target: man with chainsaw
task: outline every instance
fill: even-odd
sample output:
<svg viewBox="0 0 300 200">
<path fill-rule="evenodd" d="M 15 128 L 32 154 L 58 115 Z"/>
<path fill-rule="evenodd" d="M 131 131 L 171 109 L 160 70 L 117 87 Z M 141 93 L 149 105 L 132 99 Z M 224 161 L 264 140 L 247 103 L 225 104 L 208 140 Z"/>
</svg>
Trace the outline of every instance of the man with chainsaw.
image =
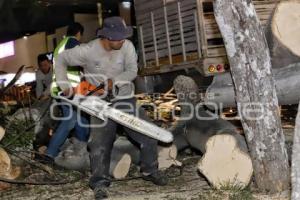
<svg viewBox="0 0 300 200">
<path fill-rule="evenodd" d="M 134 46 L 130 41 L 126 39 L 132 35 L 132 28 L 127 26 L 122 18 L 118 17 L 111 17 L 104 20 L 103 28 L 98 32 L 99 38 L 88 43 L 70 50 L 65 51 L 58 55 L 55 61 L 55 70 L 58 86 L 63 90 L 63 94 L 70 97 L 74 95 L 74 90 L 67 77 L 67 66 L 81 65 L 84 68 L 85 78 L 87 82 L 95 87 L 105 83 L 104 89 L 99 90 L 97 95 L 107 100 L 107 94 L 114 94 L 110 98 L 111 106 L 128 113 L 138 116 L 143 119 L 148 120 L 144 110 L 140 107 L 137 109 L 136 101 L 134 97 L 134 88 L 132 82 L 137 77 L 137 57 Z M 116 136 L 116 129 L 118 124 L 110 119 L 104 121 L 92 116 L 91 117 L 91 125 L 90 139 L 88 145 L 90 155 L 92 175 L 89 182 L 90 187 L 94 190 L 96 199 L 102 199 L 107 197 L 106 189 L 110 184 L 109 170 L 110 162 L 110 156 Z M 167 185 L 167 178 L 163 173 L 158 170 L 157 151 L 157 140 L 150 138 L 124 126 L 123 128 L 125 133 L 138 144 L 141 151 L 141 167 L 142 177 L 146 180 L 151 181 L 157 185 Z"/>
</svg>

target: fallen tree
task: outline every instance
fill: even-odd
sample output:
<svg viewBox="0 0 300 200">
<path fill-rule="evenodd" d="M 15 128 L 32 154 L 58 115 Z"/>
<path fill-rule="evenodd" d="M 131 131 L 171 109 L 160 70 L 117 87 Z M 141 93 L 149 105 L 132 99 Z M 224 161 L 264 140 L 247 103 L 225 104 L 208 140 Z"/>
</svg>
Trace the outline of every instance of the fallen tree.
<svg viewBox="0 0 300 200">
<path fill-rule="evenodd" d="M 124 178 L 128 174 L 130 167 L 131 163 L 138 165 L 140 164 L 140 149 L 125 137 L 119 137 L 115 142 L 112 151 L 111 155 L 110 170 L 110 174 L 116 179 L 120 179 Z M 55 159 L 55 163 L 58 165 L 69 169 L 81 171 L 90 170 L 90 165 L 89 154 L 87 150 L 87 143 L 79 141 L 74 138 L 70 139 L 63 145 L 62 150 L 59 154 Z M 158 161 L 159 169 L 163 170 L 173 165 L 181 165 L 181 163 L 176 160 L 177 153 L 177 149 L 175 145 L 168 146 L 158 146 Z"/>
<path fill-rule="evenodd" d="M 62 148 L 62 150 L 59 154 L 55 159 L 55 163 L 58 165 L 68 169 L 80 171 L 85 171 L 90 169 L 90 165 L 89 154 L 87 150 L 87 143 L 85 142 L 79 141 L 75 138 L 71 138 L 66 141 Z M 131 162 L 131 158 L 130 155 L 122 151 L 124 144 L 120 141 L 116 141 L 113 148 L 111 156 L 110 175 L 117 179 L 123 178 L 128 174 Z"/>
<path fill-rule="evenodd" d="M 175 140 L 175 144 L 182 146 L 185 146 L 186 143 L 193 148 L 198 150 L 204 154 L 198 164 L 198 169 L 216 189 L 227 184 L 237 185 L 244 187 L 249 184 L 253 171 L 252 164 L 244 137 L 237 132 L 236 127 L 229 122 L 222 119 L 209 111 L 204 109 L 198 98 L 198 87 L 194 81 L 190 78 L 185 76 L 178 76 L 174 81 L 174 87 L 179 100 L 182 104 L 181 117 L 187 119 L 179 121 L 176 129 L 174 129 Z"/>
</svg>

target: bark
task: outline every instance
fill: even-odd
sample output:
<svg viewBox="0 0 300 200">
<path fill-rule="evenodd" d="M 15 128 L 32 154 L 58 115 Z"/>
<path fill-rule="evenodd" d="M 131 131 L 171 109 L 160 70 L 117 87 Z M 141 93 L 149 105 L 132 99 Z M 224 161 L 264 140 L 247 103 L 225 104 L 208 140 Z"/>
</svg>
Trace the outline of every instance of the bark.
<svg viewBox="0 0 300 200">
<path fill-rule="evenodd" d="M 273 77 L 271 71 L 271 62 L 266 40 L 258 19 L 253 5 L 250 0 L 214 0 L 214 12 L 216 20 L 224 40 L 229 62 L 236 91 L 236 99 L 241 118 L 242 123 L 250 151 L 254 169 L 255 178 L 258 188 L 263 191 L 274 193 L 289 189 L 289 172 L 288 161 L 278 108 L 278 100 L 276 94 Z"/>
<path fill-rule="evenodd" d="M 237 147 L 241 149 L 243 152 L 248 153 L 248 150 L 245 138 L 236 131 L 236 127 L 229 122 L 220 118 L 216 119 L 208 120 L 202 120 L 202 121 L 195 118 L 196 119 L 193 119 L 187 123 L 186 132 L 186 140 L 187 140 L 191 147 L 198 150 L 204 154 L 206 151 L 206 145 L 208 140 L 213 136 L 227 134 L 225 135 L 230 135 L 234 137 L 237 143 Z M 223 146 L 224 149 L 227 146 Z"/>
<path fill-rule="evenodd" d="M 292 160 L 292 175 L 291 173 L 292 181 L 292 195 L 291 199 L 293 200 L 297 200 L 300 199 L 300 156 L 300 104 L 299 104 L 297 117 L 296 118 L 296 123 L 294 137 L 293 141 Z"/>
</svg>

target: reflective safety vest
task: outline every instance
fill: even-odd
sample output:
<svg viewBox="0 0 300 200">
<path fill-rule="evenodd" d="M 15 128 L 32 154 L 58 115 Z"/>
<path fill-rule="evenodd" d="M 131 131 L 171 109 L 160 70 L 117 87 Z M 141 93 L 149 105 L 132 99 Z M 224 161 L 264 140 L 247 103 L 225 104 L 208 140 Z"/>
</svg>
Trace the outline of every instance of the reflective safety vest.
<svg viewBox="0 0 300 200">
<path fill-rule="evenodd" d="M 53 71 L 51 87 L 51 96 L 53 97 L 57 96 L 58 92 L 61 91 L 61 90 L 57 84 L 55 76 L 55 61 L 54 61 L 58 54 L 59 54 L 65 50 L 65 46 L 70 38 L 71 37 L 65 37 L 59 44 L 54 51 L 53 58 Z M 67 75 L 68 79 L 72 86 L 72 87 L 76 87 L 80 82 L 81 79 L 80 74 L 80 69 L 77 65 L 76 67 L 68 67 L 67 70 Z"/>
</svg>

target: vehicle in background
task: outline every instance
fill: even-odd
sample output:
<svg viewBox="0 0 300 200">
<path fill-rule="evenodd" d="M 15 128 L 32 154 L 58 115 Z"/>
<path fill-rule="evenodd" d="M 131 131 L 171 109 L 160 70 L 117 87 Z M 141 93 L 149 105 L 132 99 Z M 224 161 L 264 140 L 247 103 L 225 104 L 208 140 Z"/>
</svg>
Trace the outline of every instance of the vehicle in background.
<svg viewBox="0 0 300 200">
<path fill-rule="evenodd" d="M 134 0 L 136 21 L 138 33 L 139 43 L 138 54 L 139 52 L 139 75 L 143 76 L 159 74 L 186 69 L 190 68 L 194 68 L 204 76 L 211 76 L 225 72 L 229 69 L 224 43 L 217 24 L 214 17 L 213 8 L 213 0 L 154 0 L 150 1 L 146 0 Z M 266 25 L 278 1 L 279 0 L 252 0 L 262 25 Z"/>
</svg>

